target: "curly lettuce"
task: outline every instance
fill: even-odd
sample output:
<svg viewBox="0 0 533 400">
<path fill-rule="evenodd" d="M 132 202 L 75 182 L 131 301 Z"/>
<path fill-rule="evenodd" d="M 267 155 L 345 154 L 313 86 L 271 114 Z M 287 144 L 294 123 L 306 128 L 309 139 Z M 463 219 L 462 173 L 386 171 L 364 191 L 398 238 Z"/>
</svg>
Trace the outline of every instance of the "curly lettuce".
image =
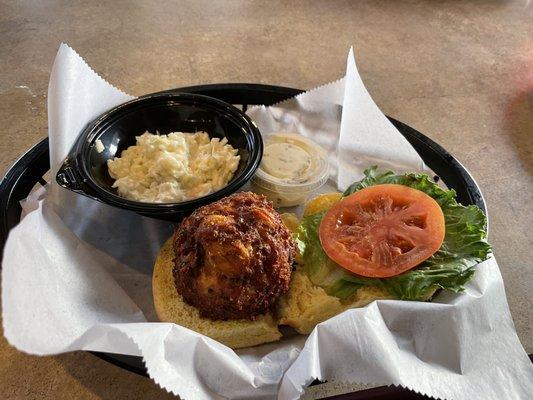
<svg viewBox="0 0 533 400">
<path fill-rule="evenodd" d="M 487 219 L 482 210 L 474 205 L 464 206 L 456 202 L 456 191 L 442 189 L 426 175 L 413 173 L 398 175 L 391 171 L 381 173 L 375 166 L 366 170 L 364 178 L 348 187 L 342 196 L 347 196 L 357 191 L 370 186 L 389 183 L 399 184 L 423 191 L 437 201 L 443 212 L 445 219 L 445 237 L 441 248 L 429 258 L 413 269 L 399 275 L 387 278 L 368 278 L 351 273 L 339 266 L 327 256 L 320 243 L 318 229 L 325 212 L 321 212 L 305 217 L 302 221 L 295 236 L 298 247 L 303 259 L 304 269 L 314 284 L 323 287 L 328 294 L 343 299 L 349 297 L 364 285 L 378 286 L 385 289 L 396 298 L 406 300 L 422 300 L 427 298 L 427 294 L 438 288 L 456 292 L 464 290 L 464 285 L 472 278 L 477 264 L 487 259 L 492 251 L 486 240 Z"/>
</svg>

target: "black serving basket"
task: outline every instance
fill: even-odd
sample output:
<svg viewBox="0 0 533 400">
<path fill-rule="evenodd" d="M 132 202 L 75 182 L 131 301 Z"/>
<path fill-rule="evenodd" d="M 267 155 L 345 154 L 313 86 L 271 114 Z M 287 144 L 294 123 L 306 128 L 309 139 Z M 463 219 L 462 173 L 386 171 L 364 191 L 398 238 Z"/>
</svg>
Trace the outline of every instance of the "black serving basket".
<svg viewBox="0 0 533 400">
<path fill-rule="evenodd" d="M 235 192 L 251 179 L 261 160 L 263 148 L 262 138 L 257 127 L 246 114 L 232 105 L 218 99 L 198 94 L 170 91 L 146 95 L 120 105 L 106 112 L 87 125 L 78 137 L 69 154 L 58 171 L 56 178 L 58 183 L 63 187 L 98 201 L 155 218 L 176 221 L 201 206 L 210 203 Z M 173 132 L 198 132 L 205 131 L 213 138 L 226 138 L 231 145 L 238 150 L 240 158 L 239 165 L 228 185 L 203 197 L 177 203 L 147 203 L 129 200 L 119 196 L 113 185 L 114 181 L 108 173 L 107 161 L 120 155 L 123 150 L 136 143 L 136 137 L 146 132 L 161 134 L 167 134 Z M 103 150 L 98 148 L 97 142 L 103 146 Z"/>
<path fill-rule="evenodd" d="M 0 184 L 0 244 L 3 250 L 9 231 L 20 221 L 21 211 L 20 201 L 26 198 L 32 189 L 39 184 L 43 185 L 48 183 L 43 177 L 50 169 L 48 139 L 44 139 L 34 146 L 11 167 Z M 478 187 L 471 176 L 458 161 L 439 145 L 421 133 L 399 121 L 389 118 L 394 125 L 404 136 L 421 156 L 426 164 L 451 188 L 457 192 L 458 201 L 465 205 L 474 204 L 486 211 L 484 200 Z M 283 87 L 253 84 L 215 84 L 183 88 L 162 92 L 161 96 L 181 96 L 185 93 L 198 94 L 213 97 L 231 104 L 242 106 L 244 112 L 249 105 L 262 104 L 271 105 L 301 93 L 301 90 Z M 426 399 L 426 397 L 399 387 L 380 387 L 336 396 L 331 398 L 347 400 L 364 399 Z M 146 375 L 146 371 L 142 358 L 117 354 L 92 352 L 97 356 L 120 367 L 141 375 Z M 320 383 L 316 381 L 312 384 Z"/>
</svg>

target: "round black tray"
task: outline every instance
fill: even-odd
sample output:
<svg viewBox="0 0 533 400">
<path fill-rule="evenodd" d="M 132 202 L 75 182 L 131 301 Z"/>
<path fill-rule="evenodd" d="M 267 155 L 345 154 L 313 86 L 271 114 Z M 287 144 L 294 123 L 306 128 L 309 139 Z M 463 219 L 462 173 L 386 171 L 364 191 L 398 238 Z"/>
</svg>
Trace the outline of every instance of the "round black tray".
<svg viewBox="0 0 533 400">
<path fill-rule="evenodd" d="M 47 184 L 43 176 L 50 169 L 48 139 L 44 139 L 29 150 L 9 169 L 0 184 L 0 248 L 2 254 L 8 233 L 20 220 L 21 210 L 20 201 L 26 198 L 36 183 Z M 412 145 L 431 169 L 445 182 L 447 186 L 456 190 L 459 202 L 466 205 L 474 204 L 486 211 L 485 205 L 481 192 L 471 176 L 461 164 L 442 147 L 421 133 L 401 122 L 389 117 L 390 120 Z M 270 105 L 299 94 L 302 90 L 284 87 L 254 84 L 214 84 L 175 89 L 171 91 L 201 94 L 217 98 L 235 105 L 242 105 L 244 112 L 251 105 L 263 104 Z M 424 399 L 425 397 L 405 389 L 393 387 L 380 387 L 333 397 L 337 399 L 390 399 L 400 397 L 406 399 Z M 97 356 L 104 360 L 135 373 L 146 376 L 146 370 L 141 357 L 121 355 L 117 354 L 92 352 Z"/>
</svg>

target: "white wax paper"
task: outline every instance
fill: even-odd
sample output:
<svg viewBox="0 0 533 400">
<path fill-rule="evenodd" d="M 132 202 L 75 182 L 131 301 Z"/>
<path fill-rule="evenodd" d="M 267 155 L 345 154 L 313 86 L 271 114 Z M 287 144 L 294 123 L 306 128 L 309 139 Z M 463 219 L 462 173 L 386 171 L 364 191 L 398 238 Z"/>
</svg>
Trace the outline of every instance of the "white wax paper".
<svg viewBox="0 0 533 400">
<path fill-rule="evenodd" d="M 172 232 L 171 224 L 142 217 L 106 206 L 62 189 L 53 182 L 47 189 L 39 191 L 24 203 L 25 217 L 11 232 L 5 247 L 2 274 L 2 299 L 4 334 L 11 345 L 31 354 L 45 355 L 77 350 L 91 350 L 143 356 L 150 376 L 161 386 L 185 399 L 230 398 L 297 398 L 305 385 L 315 378 L 375 384 L 398 384 L 435 397 L 454 399 L 527 399 L 533 392 L 533 369 L 516 335 L 505 297 L 502 279 L 494 257 L 479 265 L 473 279 L 462 294 L 440 293 L 433 302 L 377 301 L 364 308 L 347 311 L 321 324 L 308 336 L 294 336 L 277 342 L 235 352 L 218 342 L 175 324 L 155 322 L 150 285 L 152 265 L 160 245 Z M 265 135 L 275 131 L 295 131 L 311 138 L 326 148 L 330 157 L 333 181 L 341 188 L 361 177 L 362 170 L 372 163 L 402 171 L 426 170 L 424 164 L 409 144 L 383 116 L 362 84 L 350 51 L 346 77 L 270 108 L 254 107 L 249 112 Z M 56 171 L 81 129 L 101 112 L 132 98 L 104 81 L 68 46 L 61 45 L 51 75 L 48 98 L 51 159 L 52 171 Z"/>
</svg>

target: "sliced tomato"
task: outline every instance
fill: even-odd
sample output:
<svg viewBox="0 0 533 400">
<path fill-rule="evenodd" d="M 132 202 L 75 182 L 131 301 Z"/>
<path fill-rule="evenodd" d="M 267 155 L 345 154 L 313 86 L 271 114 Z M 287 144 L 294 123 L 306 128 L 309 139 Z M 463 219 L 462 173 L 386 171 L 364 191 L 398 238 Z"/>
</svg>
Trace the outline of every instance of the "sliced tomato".
<svg viewBox="0 0 533 400">
<path fill-rule="evenodd" d="M 319 228 L 319 237 L 324 250 L 331 259 L 344 268 L 356 274 L 368 277 L 391 277 L 411 269 L 434 254 L 440 247 L 444 238 L 445 230 L 444 215 L 438 203 L 424 192 L 401 185 L 393 184 L 384 184 L 368 187 L 348 196 L 332 206 L 325 215 Z"/>
</svg>

